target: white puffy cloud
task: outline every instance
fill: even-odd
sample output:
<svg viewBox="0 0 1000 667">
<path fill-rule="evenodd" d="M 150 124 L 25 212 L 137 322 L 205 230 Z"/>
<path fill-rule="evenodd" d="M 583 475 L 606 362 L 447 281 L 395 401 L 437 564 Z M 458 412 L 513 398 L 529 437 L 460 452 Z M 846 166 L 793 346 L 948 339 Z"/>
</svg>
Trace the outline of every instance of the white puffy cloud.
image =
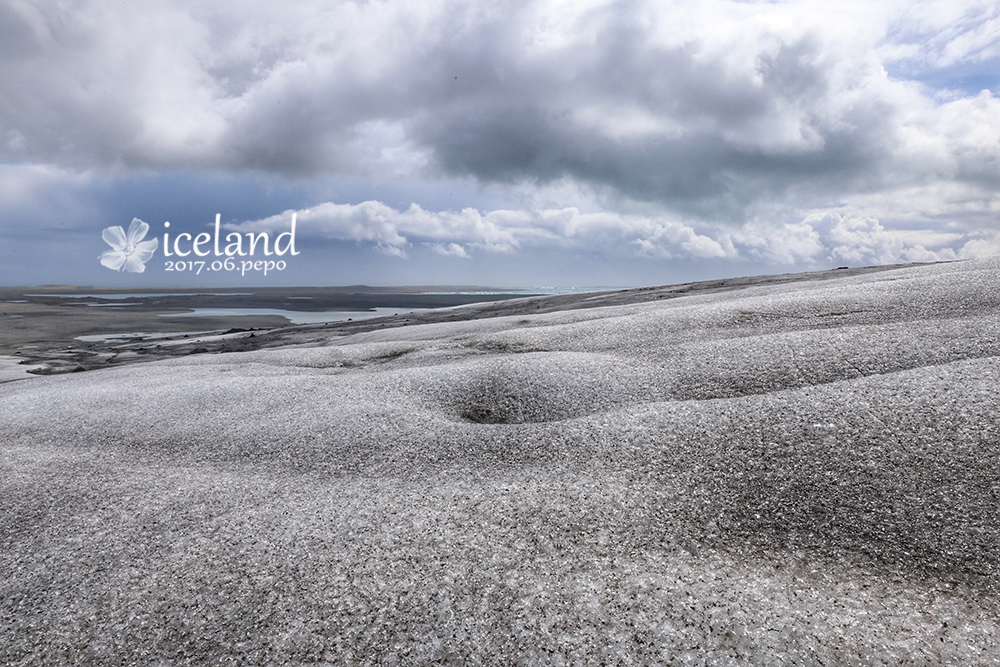
<svg viewBox="0 0 1000 667">
<path fill-rule="evenodd" d="M 878 219 L 848 212 L 827 211 L 811 213 L 799 222 L 775 226 L 752 222 L 735 230 L 709 225 L 696 226 L 662 217 L 581 212 L 574 208 L 533 211 L 500 210 L 483 213 L 469 207 L 459 212 L 426 210 L 415 204 L 401 211 L 375 200 L 353 205 L 328 203 L 297 211 L 290 210 L 263 219 L 225 225 L 234 231 L 287 231 L 293 215 L 297 216 L 299 235 L 372 244 L 384 253 L 405 258 L 409 247 L 419 243 L 442 255 L 466 259 L 479 252 L 511 252 L 521 247 L 591 249 L 604 254 L 662 259 L 706 259 L 747 260 L 776 265 L 843 263 L 860 265 L 949 260 L 1000 253 L 1000 234 L 943 232 L 932 229 L 886 229 Z"/>
<path fill-rule="evenodd" d="M 467 257 L 471 251 L 510 252 L 524 245 L 544 247 L 594 247 L 603 244 L 610 249 L 631 245 L 641 254 L 657 257 L 683 256 L 709 258 L 734 255 L 731 244 L 723 244 L 676 221 L 610 213 L 583 213 L 574 207 L 534 211 L 498 210 L 482 213 L 473 208 L 453 211 L 431 212 L 414 203 L 401 212 L 379 201 L 367 201 L 356 205 L 327 203 L 297 211 L 288 211 L 263 219 L 228 225 L 230 229 L 241 231 L 273 231 L 287 229 L 294 213 L 301 234 L 358 242 L 370 242 L 386 253 L 405 257 L 407 248 L 417 242 L 425 244 L 440 254 Z"/>
<path fill-rule="evenodd" d="M 975 238 L 971 239 L 964 244 L 958 252 L 959 257 L 965 259 L 971 259 L 996 256 L 1000 254 L 1000 233 L 988 233 L 982 238 Z"/>
<path fill-rule="evenodd" d="M 442 244 L 436 243 L 429 243 L 426 245 L 439 254 L 447 256 L 452 256 L 466 259 L 470 258 L 470 256 L 462 245 L 455 243 Z"/>
<path fill-rule="evenodd" d="M 415 204 L 400 212 L 378 201 L 367 201 L 357 205 L 327 203 L 297 211 L 288 211 L 259 220 L 227 225 L 229 229 L 240 231 L 270 231 L 287 230 L 293 214 L 297 217 L 299 234 L 356 242 L 370 242 L 385 253 L 406 257 L 406 249 L 415 243 L 423 243 L 440 254 L 465 258 L 475 251 L 492 252 L 510 252 L 522 246 L 574 248 L 602 248 L 612 254 L 619 248 L 633 248 L 631 253 L 652 257 L 732 258 L 738 255 L 727 235 L 716 239 L 679 222 L 666 219 L 608 213 L 583 213 L 575 208 L 534 211 L 499 210 L 482 213 L 472 207 L 456 212 L 430 212 Z"/>
<path fill-rule="evenodd" d="M 876 218 L 827 214 L 819 222 L 828 224 L 832 222 L 828 234 L 831 244 L 830 250 L 832 258 L 859 264 L 885 264 L 903 261 L 936 261 L 940 259 L 955 259 L 955 253 L 949 248 L 936 253 L 929 250 L 922 244 L 914 243 L 907 232 L 888 232 Z M 933 237 L 932 235 L 918 231 L 914 236 Z"/>
<path fill-rule="evenodd" d="M 472 244 L 491 251 L 510 250 L 519 244 L 518 235 L 530 236 L 537 235 L 530 227 L 530 217 L 511 211 L 499 211 L 483 216 L 476 209 L 468 208 L 458 212 L 428 212 L 415 203 L 401 212 L 379 201 L 366 201 L 356 205 L 327 203 L 297 211 L 288 211 L 259 220 L 230 225 L 230 229 L 254 231 L 271 231 L 280 227 L 287 229 L 294 213 L 303 232 L 332 239 L 374 243 L 380 249 L 389 254 L 405 257 L 407 247 L 411 245 L 410 237 L 416 237 L 431 244 L 439 253 L 459 256 L 466 251 L 454 240 Z"/>
<path fill-rule="evenodd" d="M 787 265 L 812 262 L 824 256 L 824 248 L 819 234 L 808 222 L 787 223 L 775 226 L 762 224 L 755 221 L 745 225 L 733 234 L 733 239 L 743 250 L 743 254 L 755 260 L 768 264 Z"/>
</svg>

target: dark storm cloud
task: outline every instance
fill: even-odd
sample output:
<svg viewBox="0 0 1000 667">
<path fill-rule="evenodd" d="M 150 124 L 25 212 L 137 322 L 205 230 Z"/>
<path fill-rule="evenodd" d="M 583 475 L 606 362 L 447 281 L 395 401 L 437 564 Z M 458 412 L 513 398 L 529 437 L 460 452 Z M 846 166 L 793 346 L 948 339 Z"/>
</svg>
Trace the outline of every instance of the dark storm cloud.
<svg viewBox="0 0 1000 667">
<path fill-rule="evenodd" d="M 196 6 L 167 2 L 141 11 L 100 3 L 82 3 L 69 13 L 49 4 L 7 3 L 0 12 L 2 102 L 0 117 L 7 159 L 66 165 L 254 169 L 293 174 L 374 169 L 388 150 L 411 154 L 448 175 L 471 175 L 484 181 L 548 181 L 568 177 L 638 199 L 670 203 L 690 211 L 795 190 L 853 188 L 862 180 L 871 187 L 891 178 L 901 140 L 895 134 L 903 101 L 881 82 L 879 67 L 814 24 L 778 32 L 747 22 L 746 35 L 731 34 L 740 17 L 735 5 L 720 3 L 717 8 L 731 32 L 654 3 L 618 2 L 592 8 L 565 8 L 565 16 L 541 3 L 503 4 L 486 9 L 476 4 L 338 5 L 323 13 L 293 5 L 286 17 L 251 3 L 241 15 L 222 2 Z M 673 20 L 700 21 L 682 36 L 663 34 Z"/>
<path fill-rule="evenodd" d="M 635 199 L 665 203 L 681 211 L 706 215 L 737 214 L 741 207 L 762 196 L 780 196 L 800 186 L 815 190 L 851 187 L 880 182 L 879 166 L 892 151 L 892 108 L 876 95 L 833 115 L 822 108 L 838 90 L 830 83 L 832 64 L 821 62 L 820 46 L 811 34 L 751 55 L 752 66 L 734 68 L 697 41 L 678 46 L 652 44 L 632 2 L 581 15 L 577 31 L 592 36 L 538 52 L 524 46 L 529 20 L 524 11 L 504 13 L 503 20 L 469 24 L 453 18 L 444 20 L 436 40 L 416 41 L 394 53 L 395 59 L 374 78 L 361 80 L 349 70 L 297 65 L 257 90 L 259 102 L 234 122 L 225 142 L 247 164 L 282 171 L 349 168 L 358 156 L 352 141 L 378 141 L 365 135 L 365 122 L 396 123 L 406 141 L 449 176 L 471 175 L 483 181 L 546 183 L 567 177 Z M 641 117 L 649 126 L 636 129 L 612 127 L 616 113 Z"/>
<path fill-rule="evenodd" d="M 826 119 L 810 110 L 824 102 L 831 88 L 829 71 L 818 63 L 818 46 L 808 37 L 779 47 L 775 54 L 759 53 L 753 67 L 732 74 L 719 59 L 705 58 L 696 44 L 668 50 L 648 45 L 641 27 L 609 13 L 601 16 L 595 44 L 578 45 L 499 77 L 507 53 L 498 43 L 513 37 L 502 33 L 477 36 L 476 69 L 462 68 L 460 78 L 474 81 L 460 94 L 437 100 L 412 121 L 413 135 L 430 148 L 448 174 L 471 174 L 485 180 L 536 180 L 542 182 L 567 177 L 614 189 L 636 199 L 667 202 L 692 211 L 700 204 L 743 203 L 762 194 L 779 195 L 799 185 L 841 187 L 879 178 L 877 169 L 891 147 L 891 110 L 874 99 Z M 577 113 L 588 104 L 611 110 L 624 107 L 667 126 L 616 136 Z M 802 124 L 792 130 L 806 136 L 796 145 L 752 136 L 758 128 L 774 133 L 786 132 L 785 122 Z M 781 118 L 783 106 L 799 111 L 791 118 Z"/>
</svg>

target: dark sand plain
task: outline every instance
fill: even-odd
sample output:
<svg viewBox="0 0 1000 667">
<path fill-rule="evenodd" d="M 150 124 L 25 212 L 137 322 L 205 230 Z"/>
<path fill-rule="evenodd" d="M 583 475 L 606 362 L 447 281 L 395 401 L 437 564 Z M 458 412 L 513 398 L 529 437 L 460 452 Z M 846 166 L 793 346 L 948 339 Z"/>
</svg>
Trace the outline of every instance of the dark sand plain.
<svg viewBox="0 0 1000 667">
<path fill-rule="evenodd" d="M 995 665 L 1000 663 L 1000 425 L 1000 261 L 994 260 L 768 277 L 596 294 L 528 298 L 357 322 L 242 332 L 129 357 L 78 373 L 40 357 L 53 374 L 0 384 L 0 663 L 15 665 L 239 664 L 252 665 Z"/>
<path fill-rule="evenodd" d="M 0 287 L 0 355 L 20 351 L 27 355 L 38 354 L 32 350 L 50 351 L 88 348 L 75 339 L 79 336 L 137 332 L 156 333 L 183 332 L 195 329 L 203 331 L 223 331 L 233 328 L 273 328 L 289 324 L 289 319 L 276 315 L 185 316 L 198 308 L 221 308 L 272 309 L 308 312 L 343 311 L 363 311 L 378 307 L 398 308 L 402 311 L 453 306 L 471 303 L 507 299 L 517 294 L 506 294 L 493 290 L 488 293 L 472 294 L 486 288 L 466 287 L 412 287 L 406 288 L 357 286 L 335 287 L 167 288 L 127 289 L 52 285 L 40 287 Z M 439 291 L 461 291 L 467 293 L 432 293 Z"/>
</svg>

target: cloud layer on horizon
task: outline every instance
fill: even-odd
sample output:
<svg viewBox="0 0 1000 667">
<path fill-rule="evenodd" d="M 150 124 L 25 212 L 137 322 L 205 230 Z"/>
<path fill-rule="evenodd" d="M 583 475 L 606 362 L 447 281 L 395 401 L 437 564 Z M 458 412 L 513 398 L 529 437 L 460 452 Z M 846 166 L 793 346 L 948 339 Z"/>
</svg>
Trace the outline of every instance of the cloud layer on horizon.
<svg viewBox="0 0 1000 667">
<path fill-rule="evenodd" d="M 428 211 L 415 204 L 401 212 L 375 200 L 355 205 L 327 203 L 301 210 L 290 210 L 263 219 L 224 225 L 231 231 L 281 233 L 289 230 L 294 214 L 298 236 L 373 244 L 386 255 L 405 258 L 410 247 L 423 245 L 442 255 L 468 259 L 479 253 L 511 253 L 520 248 L 565 249 L 606 248 L 605 253 L 668 259 L 716 259 L 749 260 L 778 266 L 830 262 L 865 264 L 942 261 L 990 256 L 1000 253 L 1000 233 L 989 231 L 962 233 L 922 229 L 888 230 L 876 218 L 838 213 L 812 214 L 799 223 L 763 227 L 747 224 L 736 230 L 718 224 L 708 231 L 666 218 L 604 212 L 584 213 L 574 207 L 533 211 L 499 210 L 482 213 L 474 208 L 438 212 Z"/>
</svg>

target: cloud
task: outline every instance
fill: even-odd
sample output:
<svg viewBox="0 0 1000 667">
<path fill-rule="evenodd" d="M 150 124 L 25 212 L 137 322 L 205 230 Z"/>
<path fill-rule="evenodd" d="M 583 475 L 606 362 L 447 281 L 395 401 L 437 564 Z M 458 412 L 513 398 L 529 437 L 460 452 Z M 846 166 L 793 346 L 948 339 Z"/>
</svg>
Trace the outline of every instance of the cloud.
<svg viewBox="0 0 1000 667">
<path fill-rule="evenodd" d="M 405 258 L 407 249 L 415 243 L 422 243 L 441 254 L 464 258 L 475 252 L 510 253 L 522 247 L 600 249 L 609 254 L 623 253 L 659 258 L 715 258 L 736 257 L 736 252 L 727 236 L 717 240 L 679 222 L 669 219 L 607 213 L 584 213 L 575 208 L 534 211 L 499 210 L 482 213 L 472 207 L 456 212 L 449 211 L 433 212 L 414 204 L 400 211 L 374 200 L 355 205 L 327 203 L 297 211 L 288 211 L 259 220 L 227 224 L 228 229 L 254 232 L 287 230 L 294 213 L 297 218 L 301 235 L 372 244 L 381 251 Z"/>
<path fill-rule="evenodd" d="M 452 256 L 465 259 L 471 258 L 464 247 L 456 243 L 443 244 L 433 243 L 428 243 L 427 246 L 431 248 L 436 253 L 447 256 Z"/>
<path fill-rule="evenodd" d="M 856 264 L 885 264 L 901 262 L 921 262 L 956 259 L 956 254 L 952 248 L 944 248 L 936 252 L 929 250 L 922 244 L 914 241 L 921 239 L 934 239 L 943 242 L 954 240 L 957 235 L 934 234 L 920 231 L 912 232 L 888 232 L 877 219 L 859 216 L 844 216 L 836 214 L 827 214 L 817 223 L 830 225 L 828 233 L 830 254 L 834 260 L 850 262 Z"/>
<path fill-rule="evenodd" d="M 569 178 L 613 199 L 653 202 L 682 215 L 741 223 L 760 201 L 805 201 L 941 182 L 967 184 L 973 194 L 994 199 L 998 182 L 996 116 L 1000 103 L 988 90 L 971 99 L 940 100 L 919 85 L 886 76 L 885 63 L 930 67 L 990 61 L 996 54 L 997 10 L 992 2 L 842 3 L 825 8 L 810 2 L 538 2 L 486 5 L 476 2 L 290 4 L 172 1 L 142 6 L 89 0 L 64 11 L 55 3 L 6 2 L 0 12 L 0 34 L 11 38 L 0 51 L 0 84 L 6 92 L 0 111 L 0 154 L 8 160 L 82 168 L 105 167 L 257 170 L 294 176 L 340 173 L 474 178 L 483 183 L 546 183 Z"/>
<path fill-rule="evenodd" d="M 989 233 L 982 235 L 985 237 L 972 239 L 965 243 L 958 252 L 958 256 L 963 259 L 971 259 L 996 256 L 1000 254 L 1000 233 Z"/>
<path fill-rule="evenodd" d="M 411 245 L 410 236 L 436 244 L 444 254 L 458 255 L 455 240 L 472 243 L 481 248 L 496 252 L 508 251 L 519 244 L 517 235 L 531 236 L 537 234 L 526 225 L 531 217 L 508 211 L 498 211 L 483 217 L 477 210 L 469 208 L 458 212 L 431 213 L 414 204 L 404 211 L 398 211 L 379 201 L 366 201 L 356 205 L 325 203 L 298 211 L 288 211 L 259 220 L 227 225 L 228 228 L 240 231 L 273 231 L 280 227 L 287 228 L 295 212 L 302 232 L 332 239 L 374 243 L 384 253 L 406 257 L 406 248 Z"/>
<path fill-rule="evenodd" d="M 814 262 L 825 256 L 825 247 L 819 233 L 807 222 L 786 223 L 779 226 L 768 225 L 753 221 L 744 225 L 732 235 L 733 240 L 742 250 L 742 254 L 757 261 L 767 264 L 786 265 Z"/>
<path fill-rule="evenodd" d="M 415 204 L 401 211 L 374 200 L 355 205 L 328 203 L 296 211 L 290 210 L 264 219 L 227 224 L 226 228 L 241 232 L 286 232 L 294 213 L 299 221 L 298 232 L 302 238 L 322 238 L 370 244 L 384 253 L 406 259 L 407 249 L 419 243 L 441 255 L 465 259 L 480 253 L 513 253 L 523 249 L 578 249 L 618 258 L 750 261 L 773 265 L 825 265 L 833 262 L 860 265 L 951 260 L 1000 253 L 1000 234 L 945 232 L 922 228 L 886 229 L 878 219 L 850 212 L 812 212 L 800 221 L 776 226 L 752 221 L 735 230 L 719 225 L 699 225 L 659 216 L 627 215 L 603 212 L 590 214 L 572 208 L 531 211 L 500 210 L 484 212 L 469 208 L 459 211 L 428 211 Z"/>
<path fill-rule="evenodd" d="M 908 3 L 906 7 L 906 20 L 897 22 L 893 40 L 881 48 L 889 59 L 896 58 L 934 67 L 943 68 L 964 62 L 986 62 L 1000 58 L 1000 7 L 990 0 L 956 0 L 948 3 L 927 2 Z"/>
</svg>

